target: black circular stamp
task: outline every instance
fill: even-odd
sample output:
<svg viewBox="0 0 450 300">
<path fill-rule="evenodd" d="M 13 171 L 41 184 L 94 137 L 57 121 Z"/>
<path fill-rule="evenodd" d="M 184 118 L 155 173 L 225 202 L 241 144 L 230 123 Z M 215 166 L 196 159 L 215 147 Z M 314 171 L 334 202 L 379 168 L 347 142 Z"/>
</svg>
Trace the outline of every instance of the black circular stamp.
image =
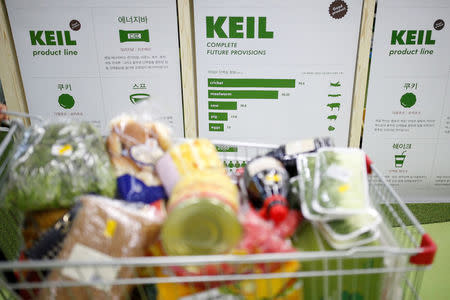
<svg viewBox="0 0 450 300">
<path fill-rule="evenodd" d="M 74 19 L 75 20 L 71 20 L 69 24 L 70 28 L 75 31 L 77 31 L 81 29 L 81 23 L 79 21 Z"/>
<path fill-rule="evenodd" d="M 347 14 L 348 10 L 348 6 L 345 1 L 340 0 L 336 0 L 332 2 L 329 7 L 329 13 L 332 18 L 336 19 L 340 19 L 344 17 Z"/>
<path fill-rule="evenodd" d="M 445 24 L 445 22 L 441 19 L 439 19 L 435 21 L 433 25 L 434 29 L 440 31 L 438 30 L 442 30 L 444 28 Z"/>
</svg>

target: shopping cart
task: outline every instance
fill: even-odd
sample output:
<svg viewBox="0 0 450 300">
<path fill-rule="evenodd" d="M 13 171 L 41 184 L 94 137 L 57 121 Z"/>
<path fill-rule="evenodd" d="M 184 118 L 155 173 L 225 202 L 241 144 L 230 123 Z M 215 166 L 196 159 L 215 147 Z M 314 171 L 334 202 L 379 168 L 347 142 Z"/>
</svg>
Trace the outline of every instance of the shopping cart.
<svg viewBox="0 0 450 300">
<path fill-rule="evenodd" d="M 95 298 L 90 287 L 101 289 L 107 293 L 114 288 L 132 289 L 131 294 L 123 299 L 268 299 L 337 299 L 348 300 L 385 299 L 420 299 L 419 292 L 424 271 L 431 266 L 437 247 L 410 211 L 372 163 L 367 159 L 370 186 L 369 191 L 374 205 L 383 218 L 380 242 L 375 246 L 365 246 L 339 251 L 331 249 L 314 226 L 306 224 L 300 230 L 300 245 L 304 249 L 295 253 L 240 255 L 226 255 L 117 258 L 107 261 L 67 261 L 57 260 L 23 261 L 19 260 L 0 262 L 0 298 L 39 298 L 46 289 L 63 291 L 67 299 Z M 245 165 L 248 159 L 274 149 L 276 145 L 215 141 L 218 151 L 230 173 Z M 193 268 L 203 268 L 210 265 L 214 271 L 206 275 L 175 276 L 171 271 L 174 267 Z M 78 280 L 49 280 L 46 275 L 53 270 L 72 269 L 79 275 Z M 113 272 L 118 268 L 129 268 L 135 276 L 126 278 L 101 276 Z M 23 128 L 13 122 L 8 136 L 13 137 L 15 131 Z M 1 155 L 12 140 L 6 137 L 0 147 Z"/>
</svg>

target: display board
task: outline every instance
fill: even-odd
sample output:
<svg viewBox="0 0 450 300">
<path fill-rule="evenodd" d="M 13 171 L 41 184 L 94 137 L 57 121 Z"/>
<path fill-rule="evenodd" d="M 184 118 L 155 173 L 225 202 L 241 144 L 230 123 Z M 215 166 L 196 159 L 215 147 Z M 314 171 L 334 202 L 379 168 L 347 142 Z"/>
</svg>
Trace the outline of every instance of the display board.
<svg viewBox="0 0 450 300">
<path fill-rule="evenodd" d="M 369 83 L 363 141 L 363 149 L 370 155 L 389 182 L 399 193 L 404 200 L 411 202 L 450 202 L 450 129 L 450 33 L 449 29 L 450 3 L 445 0 L 420 1 L 414 0 L 384 0 L 378 2 L 374 38 L 372 59 Z"/>
<path fill-rule="evenodd" d="M 132 109 L 135 103 L 142 101 L 151 101 L 159 110 L 162 118 L 172 125 L 175 135 L 184 136 L 183 112 L 180 73 L 180 63 L 176 1 L 151 0 L 115 1 L 72 1 L 50 0 L 42 1 L 6 0 L 7 7 L 26 95 L 29 113 L 41 115 L 46 119 L 72 119 L 88 121 L 100 128 L 105 134 L 107 122 L 119 113 Z"/>
<path fill-rule="evenodd" d="M 362 8 L 362 1 L 326 1 L 262 0 L 240 1 L 194 0 L 194 6 L 197 73 L 198 127 L 200 136 L 209 138 L 274 143 L 283 143 L 290 140 L 315 136 L 333 136 L 337 145 L 347 146 L 355 69 Z"/>
</svg>

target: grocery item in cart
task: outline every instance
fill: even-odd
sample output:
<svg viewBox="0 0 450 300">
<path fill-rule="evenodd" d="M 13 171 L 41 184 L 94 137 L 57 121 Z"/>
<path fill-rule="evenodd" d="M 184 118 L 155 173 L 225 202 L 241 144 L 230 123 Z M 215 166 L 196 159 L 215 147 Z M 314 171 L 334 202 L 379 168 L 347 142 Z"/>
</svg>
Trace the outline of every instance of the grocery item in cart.
<svg viewBox="0 0 450 300">
<path fill-rule="evenodd" d="M 156 207 L 152 206 L 131 204 L 96 196 L 82 196 L 81 200 L 82 206 L 78 212 L 71 229 L 65 240 L 58 259 L 70 261 L 90 260 L 99 261 L 111 261 L 115 258 L 126 257 L 136 257 L 144 255 L 148 246 L 156 240 L 164 214 Z M 74 287 L 70 289 L 59 287 L 41 290 L 40 299 L 86 299 L 90 296 L 95 299 L 127 299 L 131 286 L 121 285 L 110 286 L 104 285 L 98 286 L 94 285 L 89 287 Z M 67 266 L 61 269 L 54 269 L 49 276 L 48 281 L 67 280 L 83 281 L 104 280 L 113 280 L 119 278 L 130 278 L 135 276 L 134 268 L 128 266 L 118 267 L 114 266 L 102 267 L 87 267 L 79 269 Z"/>
<path fill-rule="evenodd" d="M 243 238 L 235 250 L 235 252 L 243 254 L 270 253 L 274 253 L 291 252 L 295 251 L 290 242 L 291 241 L 285 239 L 288 234 L 282 230 L 280 231 L 274 223 L 268 222 L 262 218 L 252 210 L 242 213 L 240 217 L 242 225 L 244 229 L 244 234 Z M 292 226 L 292 231 L 295 231 L 296 227 L 297 223 Z"/>
<path fill-rule="evenodd" d="M 296 177 L 291 177 L 289 180 L 289 191 L 287 197 L 288 203 L 290 208 L 296 210 L 300 211 L 301 210 L 300 203 L 300 186 L 298 176 L 294 176 Z"/>
<path fill-rule="evenodd" d="M 173 189 L 183 176 L 199 170 L 206 170 L 211 169 L 225 174 L 225 169 L 222 162 L 219 157 L 215 147 L 211 142 L 205 139 L 195 139 L 173 146 L 157 163 L 156 168 L 166 191 L 170 197 Z"/>
<path fill-rule="evenodd" d="M 298 176 L 295 177 L 298 182 L 299 186 L 299 199 L 301 206 L 301 210 L 303 215 L 306 219 L 314 221 L 325 220 L 326 216 L 320 213 L 315 211 L 312 205 L 314 190 L 315 166 L 318 154 L 315 153 L 311 154 L 300 155 L 297 159 Z"/>
<path fill-rule="evenodd" d="M 314 183 L 314 194 L 312 202 L 312 207 L 317 212 L 338 218 L 344 216 L 367 212 L 370 206 L 365 155 L 363 151 L 359 149 L 347 148 L 319 148 L 316 164 Z"/>
<path fill-rule="evenodd" d="M 78 211 L 82 204 L 78 202 L 67 212 L 60 218 L 48 229 L 40 236 L 38 240 L 34 242 L 32 246 L 25 251 L 25 257 L 28 259 L 38 260 L 43 259 L 52 259 L 57 257 L 62 247 L 63 242 L 71 227 L 74 219 Z"/>
<path fill-rule="evenodd" d="M 35 241 L 45 232 L 51 228 L 56 222 L 66 214 L 70 210 L 67 208 L 62 208 L 58 209 L 52 209 L 40 211 L 34 211 L 26 213 L 23 223 L 22 234 L 24 238 L 25 242 L 25 247 L 30 248 Z"/>
<path fill-rule="evenodd" d="M 355 257 L 351 255 L 334 258 L 306 260 L 302 262 L 302 271 L 309 272 L 320 272 L 324 275 L 315 277 L 308 276 L 303 278 L 303 283 L 304 299 L 362 299 L 366 300 L 397 299 L 398 298 L 382 297 L 384 276 L 383 272 L 369 272 L 375 269 L 385 267 L 389 259 L 384 260 L 383 255 L 377 255 L 361 257 Z M 305 222 L 292 238 L 293 245 L 298 251 L 315 253 L 333 253 L 334 249 L 327 242 L 323 240 L 318 228 L 307 222 Z M 342 276 L 328 276 L 333 272 L 348 272 L 353 270 L 361 271 L 358 273 Z M 376 240 L 366 245 L 369 246 L 381 246 L 380 240 Z"/>
<path fill-rule="evenodd" d="M 321 227 L 327 234 L 329 236 L 333 238 L 333 240 L 340 241 L 346 241 L 354 239 L 359 237 L 367 232 L 372 231 L 376 233 L 378 230 L 377 226 L 381 223 L 381 217 L 375 209 L 370 209 L 365 213 L 348 216 L 342 219 L 337 219 L 324 222 L 321 222 Z"/>
<path fill-rule="evenodd" d="M 240 239 L 242 230 L 238 218 L 239 204 L 238 191 L 236 186 L 226 174 L 213 169 L 192 172 L 182 178 L 173 190 L 167 205 L 168 216 L 163 225 L 161 236 L 163 247 L 168 255 L 194 255 L 224 253 L 236 246 Z"/>
<path fill-rule="evenodd" d="M 286 217 L 288 213 L 288 203 L 286 197 L 289 190 L 289 176 L 286 170 L 279 160 L 269 156 L 263 156 L 252 159 L 245 167 L 244 180 L 244 184 L 247 190 L 248 198 L 251 205 L 254 209 L 256 209 L 263 218 L 272 220 L 277 223 L 283 221 Z"/>
<path fill-rule="evenodd" d="M 12 161 L 8 179 L 6 198 L 7 202 L 25 211 L 42 210 L 51 208 L 68 207 L 74 204 L 75 197 L 86 193 L 95 193 L 111 197 L 115 195 L 116 184 L 113 170 L 109 161 L 103 140 L 96 128 L 87 123 L 74 123 L 59 123 L 49 124 L 43 127 L 34 126 L 26 130 L 22 141 L 17 146 Z"/>
<path fill-rule="evenodd" d="M 293 141 L 281 146 L 274 150 L 267 153 L 268 156 L 272 156 L 280 160 L 283 164 L 291 177 L 293 177 L 298 174 L 296 161 L 298 156 L 302 154 L 308 153 L 315 152 L 320 148 L 325 147 L 333 147 L 334 143 L 331 137 L 318 137 L 316 138 L 306 139 Z"/>
<path fill-rule="evenodd" d="M 156 162 L 171 145 L 169 129 L 163 123 L 148 121 L 143 121 L 127 115 L 122 115 L 112 120 L 110 124 L 111 128 L 111 132 L 107 139 L 107 147 L 111 160 L 116 172 L 119 197 L 129 202 L 142 202 L 150 204 L 167 197 L 163 187 L 155 169 Z"/>
<path fill-rule="evenodd" d="M 187 300 L 210 299 L 237 300 L 256 300 L 265 299 L 294 300 L 303 299 L 303 291 L 301 281 L 296 278 L 285 278 L 280 276 L 280 278 L 264 279 L 257 279 L 255 280 L 247 279 L 240 281 L 235 281 L 226 283 L 214 288 L 210 285 L 208 289 L 197 292 L 192 288 L 187 289 L 191 293 L 184 295 L 179 293 L 178 285 L 158 284 L 158 300 Z M 299 270 L 300 264 L 296 261 L 291 261 L 281 265 L 279 268 L 271 272 L 273 277 L 277 273 L 291 273 Z M 255 270 L 255 272 L 265 272 L 265 270 Z M 163 295 L 159 297 L 160 291 Z M 172 288 L 171 292 L 168 287 Z M 182 291 L 186 289 L 181 288 Z"/>
<path fill-rule="evenodd" d="M 332 234 L 329 230 L 325 228 L 325 223 L 319 222 L 317 226 L 325 239 L 332 248 L 339 250 L 343 250 L 361 246 L 366 245 L 379 239 L 380 235 L 379 229 L 375 228 L 365 231 L 357 236 L 346 239 L 337 239 L 335 235 Z"/>
</svg>

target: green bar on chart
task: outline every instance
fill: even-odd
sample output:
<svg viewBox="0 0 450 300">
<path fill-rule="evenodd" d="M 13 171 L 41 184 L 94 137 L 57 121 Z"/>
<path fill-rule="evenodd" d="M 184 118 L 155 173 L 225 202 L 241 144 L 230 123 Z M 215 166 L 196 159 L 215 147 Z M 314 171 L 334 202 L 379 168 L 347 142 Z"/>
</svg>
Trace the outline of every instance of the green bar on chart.
<svg viewBox="0 0 450 300">
<path fill-rule="evenodd" d="M 209 123 L 209 131 L 223 132 L 224 130 L 224 124 L 222 123 Z"/>
<path fill-rule="evenodd" d="M 208 108 L 212 110 L 237 110 L 237 102 L 219 101 L 208 101 Z"/>
<path fill-rule="evenodd" d="M 215 78 L 208 78 L 208 87 L 250 87 L 273 88 L 295 88 L 296 80 L 294 79 L 237 79 Z"/>
<path fill-rule="evenodd" d="M 227 121 L 228 119 L 228 113 L 214 112 L 209 112 L 209 120 L 214 121 Z"/>
<path fill-rule="evenodd" d="M 208 97 L 211 98 L 234 99 L 278 99 L 278 91 L 264 90 L 208 90 Z"/>
</svg>

